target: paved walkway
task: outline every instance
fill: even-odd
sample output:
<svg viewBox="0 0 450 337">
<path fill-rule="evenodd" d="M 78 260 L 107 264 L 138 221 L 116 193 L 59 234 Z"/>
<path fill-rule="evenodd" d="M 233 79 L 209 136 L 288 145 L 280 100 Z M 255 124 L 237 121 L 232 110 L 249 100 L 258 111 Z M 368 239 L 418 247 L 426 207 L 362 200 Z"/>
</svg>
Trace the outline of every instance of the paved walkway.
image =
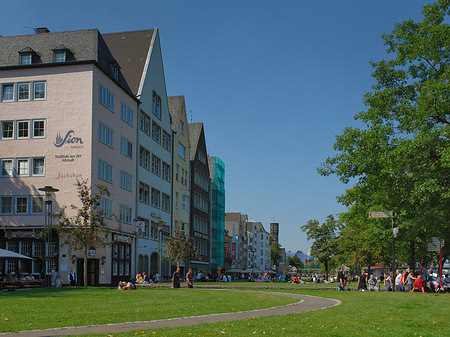
<svg viewBox="0 0 450 337">
<path fill-rule="evenodd" d="M 325 298 L 307 295 L 303 295 L 292 293 L 288 293 L 264 291 L 264 293 L 272 295 L 285 296 L 300 300 L 293 304 L 257 310 L 227 313 L 212 314 L 206 315 L 156 320 L 99 325 L 72 327 L 56 328 L 50 329 L 25 331 L 17 333 L 10 333 L 0 334 L 8 337 L 23 336 L 30 337 L 61 336 L 91 334 L 103 334 L 114 333 L 137 330 L 156 329 L 168 327 L 177 327 L 201 324 L 232 321 L 246 319 L 251 319 L 254 317 L 260 317 L 278 315 L 284 315 L 328 308 L 342 304 L 339 300 Z M 263 291 L 239 290 L 226 290 L 229 291 L 252 292 L 260 293 Z"/>
</svg>

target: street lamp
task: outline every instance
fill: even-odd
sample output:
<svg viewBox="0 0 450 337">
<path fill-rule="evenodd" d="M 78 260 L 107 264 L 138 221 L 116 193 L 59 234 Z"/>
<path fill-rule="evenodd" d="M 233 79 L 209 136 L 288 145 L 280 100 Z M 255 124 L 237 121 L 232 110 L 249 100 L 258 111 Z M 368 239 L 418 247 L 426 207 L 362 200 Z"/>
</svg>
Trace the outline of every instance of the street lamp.
<svg viewBox="0 0 450 337">
<path fill-rule="evenodd" d="M 159 250 L 160 254 L 159 259 L 159 265 L 160 281 L 162 281 L 162 233 L 164 226 L 164 222 L 162 221 L 160 221 L 156 224 L 158 224 L 159 242 Z"/>
<path fill-rule="evenodd" d="M 52 210 L 52 194 L 59 191 L 59 189 L 54 188 L 51 186 L 46 186 L 37 189 L 40 191 L 45 192 L 45 205 L 44 224 L 44 228 L 46 231 L 48 226 L 52 227 L 52 216 L 51 218 Z M 52 231 L 50 228 L 50 231 L 46 233 L 44 244 L 44 284 L 47 288 L 49 285 L 48 272 L 47 261 L 47 257 L 50 252 L 50 244 L 52 241 Z"/>
</svg>

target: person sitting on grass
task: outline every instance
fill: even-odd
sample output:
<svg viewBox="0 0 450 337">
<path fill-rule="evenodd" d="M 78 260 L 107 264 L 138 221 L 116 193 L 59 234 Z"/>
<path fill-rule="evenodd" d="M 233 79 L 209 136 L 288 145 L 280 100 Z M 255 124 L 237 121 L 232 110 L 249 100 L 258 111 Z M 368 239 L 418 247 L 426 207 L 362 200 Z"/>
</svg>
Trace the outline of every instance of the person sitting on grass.
<svg viewBox="0 0 450 337">
<path fill-rule="evenodd" d="M 123 282 L 119 281 L 118 288 L 118 290 L 136 290 L 136 288 L 134 284 L 130 282 Z"/>
<path fill-rule="evenodd" d="M 174 289 L 180 288 L 180 267 L 177 267 L 176 271 L 173 273 L 172 280 L 172 286 L 169 288 Z"/>
<path fill-rule="evenodd" d="M 371 291 L 379 291 L 379 288 L 377 286 L 377 280 L 373 274 L 371 274 L 369 279 L 368 282 L 368 290 Z"/>
</svg>

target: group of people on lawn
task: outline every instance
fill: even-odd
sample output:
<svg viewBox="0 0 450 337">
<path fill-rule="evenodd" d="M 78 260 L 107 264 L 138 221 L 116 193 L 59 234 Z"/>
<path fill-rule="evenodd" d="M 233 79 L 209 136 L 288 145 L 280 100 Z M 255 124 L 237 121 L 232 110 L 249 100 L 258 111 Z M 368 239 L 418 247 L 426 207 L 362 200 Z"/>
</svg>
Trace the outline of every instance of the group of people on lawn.
<svg viewBox="0 0 450 337">
<path fill-rule="evenodd" d="M 429 272 L 420 264 L 420 269 L 416 272 L 412 269 L 408 269 L 402 272 L 400 270 L 396 270 L 395 278 L 391 273 L 383 273 L 378 280 L 372 273 L 370 276 L 363 270 L 361 270 L 361 274 L 356 277 L 358 285 L 357 288 L 360 291 L 379 291 L 382 283 L 385 291 L 391 291 L 394 289 L 403 292 L 413 292 L 415 291 L 424 293 L 429 292 L 437 292 L 441 291 L 440 282 L 444 288 L 450 287 L 450 279 L 447 273 L 441 283 L 440 276 L 433 278 L 433 271 L 431 267 Z M 348 283 L 343 273 L 343 267 L 341 267 L 337 275 L 338 289 L 340 291 L 344 290 Z"/>
</svg>

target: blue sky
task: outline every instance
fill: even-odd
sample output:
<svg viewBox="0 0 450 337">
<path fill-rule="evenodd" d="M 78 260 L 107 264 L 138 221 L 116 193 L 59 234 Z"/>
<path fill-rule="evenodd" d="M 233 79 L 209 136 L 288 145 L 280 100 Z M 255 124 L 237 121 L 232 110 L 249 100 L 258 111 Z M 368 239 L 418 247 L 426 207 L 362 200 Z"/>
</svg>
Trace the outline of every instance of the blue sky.
<svg viewBox="0 0 450 337">
<path fill-rule="evenodd" d="M 335 137 L 347 126 L 355 126 L 354 115 L 364 109 L 362 99 L 373 83 L 369 63 L 387 57 L 379 35 L 391 32 L 395 23 L 408 19 L 421 20 L 421 8 L 426 0 L 393 0 L 363 1 L 359 0 L 281 1 L 252 0 L 248 1 L 189 0 L 133 1 L 78 1 L 69 5 L 54 0 L 42 2 L 24 0 L 5 2 L 2 6 L 0 34 L 4 36 L 31 34 L 33 30 L 25 27 L 47 27 L 52 31 L 61 31 L 97 28 L 103 33 L 145 29 L 158 27 L 160 31 L 168 95 L 184 95 L 193 121 L 204 123 L 209 154 L 220 157 L 226 164 L 226 212 L 242 212 L 263 223 L 268 231 L 270 221 L 280 222 L 280 244 L 290 250 L 300 249 L 306 252 L 310 245 L 300 227 L 310 219 L 324 220 L 328 214 L 335 214 L 345 210 L 335 199 L 347 188 L 334 177 L 323 178 L 317 174 L 316 168 L 332 154 Z"/>
</svg>

